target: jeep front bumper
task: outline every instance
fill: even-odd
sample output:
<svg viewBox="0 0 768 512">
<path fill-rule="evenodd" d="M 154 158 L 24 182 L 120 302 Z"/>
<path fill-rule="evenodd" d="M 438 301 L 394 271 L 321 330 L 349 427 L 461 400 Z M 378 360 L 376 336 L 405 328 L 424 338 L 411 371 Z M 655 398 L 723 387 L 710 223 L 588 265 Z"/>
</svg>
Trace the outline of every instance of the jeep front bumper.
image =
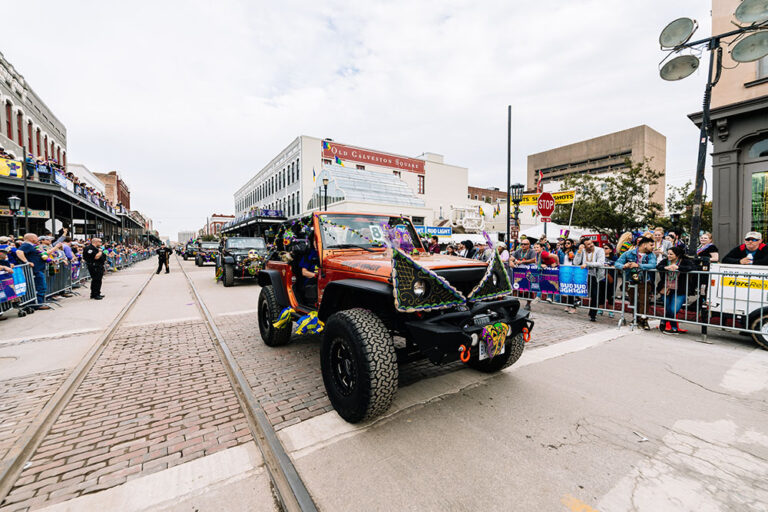
<svg viewBox="0 0 768 512">
<path fill-rule="evenodd" d="M 482 301 L 471 304 L 467 311 L 455 311 L 440 313 L 425 319 L 406 321 L 405 325 L 409 332 L 411 340 L 417 345 L 420 351 L 436 364 L 448 363 L 459 359 L 461 345 L 470 347 L 473 340 L 480 336 L 485 326 L 492 323 L 502 322 L 512 327 L 508 339 L 515 336 L 527 328 L 529 333 L 535 324 L 529 318 L 529 312 L 525 311 L 521 313 L 519 309 L 520 304 L 518 298 L 508 298 L 490 301 Z"/>
</svg>

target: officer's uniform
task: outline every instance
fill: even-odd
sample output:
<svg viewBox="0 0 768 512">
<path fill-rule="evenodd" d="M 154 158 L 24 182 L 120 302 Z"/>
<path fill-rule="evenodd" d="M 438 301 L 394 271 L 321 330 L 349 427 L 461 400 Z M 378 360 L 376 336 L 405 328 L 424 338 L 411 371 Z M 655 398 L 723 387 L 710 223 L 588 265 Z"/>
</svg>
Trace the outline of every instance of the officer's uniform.
<svg viewBox="0 0 768 512">
<path fill-rule="evenodd" d="M 158 259 L 158 266 L 156 274 L 159 274 L 161 271 L 164 264 L 165 267 L 165 272 L 169 274 L 169 261 L 172 250 L 167 247 L 161 247 L 157 249 Z"/>
<path fill-rule="evenodd" d="M 101 292 L 102 281 L 104 272 L 104 265 L 107 258 L 103 253 L 103 249 L 90 244 L 83 250 L 83 258 L 86 262 L 91 278 L 91 293 L 90 295 L 92 299 L 97 299 L 102 297 Z M 96 258 L 98 253 L 102 253 L 100 257 Z"/>
</svg>

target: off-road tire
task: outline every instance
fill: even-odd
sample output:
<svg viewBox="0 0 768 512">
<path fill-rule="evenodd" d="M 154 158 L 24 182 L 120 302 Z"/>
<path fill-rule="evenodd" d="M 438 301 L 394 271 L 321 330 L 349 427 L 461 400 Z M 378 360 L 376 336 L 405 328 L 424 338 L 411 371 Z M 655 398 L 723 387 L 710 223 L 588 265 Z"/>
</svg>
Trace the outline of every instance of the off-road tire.
<svg viewBox="0 0 768 512">
<path fill-rule="evenodd" d="M 199 267 L 202 266 L 201 258 L 200 257 L 196 257 L 195 260 L 195 265 Z"/>
<path fill-rule="evenodd" d="M 325 326 L 321 352 L 321 369 L 326 390 L 332 404 L 340 416 L 348 422 L 355 423 L 373 418 L 388 410 L 397 391 L 399 371 L 392 337 L 382 320 L 369 310 L 361 309 L 352 309 L 335 313 L 328 320 Z M 344 349 L 352 356 L 347 359 L 355 374 L 354 385 L 345 390 L 338 378 L 338 372 L 333 369 L 342 367 L 334 364 L 334 355 L 340 349 Z"/>
<path fill-rule="evenodd" d="M 514 364 L 521 356 L 523 352 L 525 344 L 522 333 L 519 333 L 513 337 L 506 340 L 505 349 L 504 353 L 491 359 L 478 360 L 474 355 L 467 364 L 474 369 L 486 373 L 495 373 Z M 477 351 L 477 346 L 473 348 Z"/>
<path fill-rule="evenodd" d="M 184 261 L 188 261 L 188 256 L 185 254 L 182 256 Z"/>
<path fill-rule="evenodd" d="M 755 331 L 759 331 L 763 328 L 768 325 L 768 312 L 767 314 L 759 315 L 752 321 L 750 325 L 750 329 Z M 768 350 L 768 334 L 760 334 L 750 333 L 750 335 L 757 345 L 764 350 Z"/>
<path fill-rule="evenodd" d="M 230 287 L 234 285 L 234 269 L 232 265 L 226 264 L 225 263 L 223 273 L 223 283 L 225 287 Z"/>
<path fill-rule="evenodd" d="M 266 346 L 274 347 L 287 344 L 290 340 L 292 328 L 292 321 L 282 328 L 277 328 L 273 325 L 279 318 L 282 309 L 278 301 L 274 290 L 272 286 L 267 286 L 261 289 L 258 301 L 258 308 L 259 330 L 262 339 Z M 230 268 L 232 266 L 225 266 L 225 269 Z"/>
</svg>

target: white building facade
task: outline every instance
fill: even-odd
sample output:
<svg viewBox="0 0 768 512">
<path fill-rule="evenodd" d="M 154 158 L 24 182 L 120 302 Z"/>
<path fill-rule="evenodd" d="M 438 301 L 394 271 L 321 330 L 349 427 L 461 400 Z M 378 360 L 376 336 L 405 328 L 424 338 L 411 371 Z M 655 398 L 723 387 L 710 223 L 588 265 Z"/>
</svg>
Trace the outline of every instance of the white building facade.
<svg viewBox="0 0 768 512">
<path fill-rule="evenodd" d="M 450 209 L 467 204 L 468 168 L 444 163 L 442 155 L 425 153 L 415 158 L 308 136 L 299 136 L 284 149 L 234 194 L 234 204 L 237 218 L 254 209 L 281 210 L 289 219 L 323 207 L 324 195 L 322 178 L 329 178 L 328 209 L 335 211 L 350 211 L 400 214 L 413 217 L 415 222 L 433 225 L 443 219 L 450 218 Z M 376 181 L 381 181 L 377 190 L 373 190 Z M 365 193 L 366 188 L 372 193 Z"/>
<path fill-rule="evenodd" d="M 105 184 L 84 165 L 82 164 L 68 164 L 65 169 L 70 172 L 82 182 L 93 188 L 102 194 L 105 194 Z"/>
</svg>

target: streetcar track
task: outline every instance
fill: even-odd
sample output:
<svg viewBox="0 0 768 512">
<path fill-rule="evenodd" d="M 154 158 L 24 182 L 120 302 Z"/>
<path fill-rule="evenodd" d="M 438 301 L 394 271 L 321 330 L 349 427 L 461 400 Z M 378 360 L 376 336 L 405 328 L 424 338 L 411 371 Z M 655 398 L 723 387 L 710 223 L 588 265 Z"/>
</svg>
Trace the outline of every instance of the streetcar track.
<svg viewBox="0 0 768 512">
<path fill-rule="evenodd" d="M 196 303 L 201 311 L 204 320 L 224 364 L 231 383 L 247 421 L 253 437 L 262 452 L 264 463 L 282 507 L 288 511 L 316 512 L 317 508 L 309 493 L 262 407 L 254 395 L 246 378 L 235 357 L 221 333 L 213 317 L 179 258 L 175 255 Z"/>
<path fill-rule="evenodd" d="M 114 336 L 127 314 L 131 310 L 154 276 L 154 271 L 148 277 L 138 290 L 104 330 L 78 364 L 69 374 L 61 385 L 37 415 L 34 422 L 27 429 L 13 444 L 0 464 L 0 503 L 1 505 L 12 489 L 19 476 L 42 442 L 61 413 L 74 395 L 80 385 Z"/>
</svg>

